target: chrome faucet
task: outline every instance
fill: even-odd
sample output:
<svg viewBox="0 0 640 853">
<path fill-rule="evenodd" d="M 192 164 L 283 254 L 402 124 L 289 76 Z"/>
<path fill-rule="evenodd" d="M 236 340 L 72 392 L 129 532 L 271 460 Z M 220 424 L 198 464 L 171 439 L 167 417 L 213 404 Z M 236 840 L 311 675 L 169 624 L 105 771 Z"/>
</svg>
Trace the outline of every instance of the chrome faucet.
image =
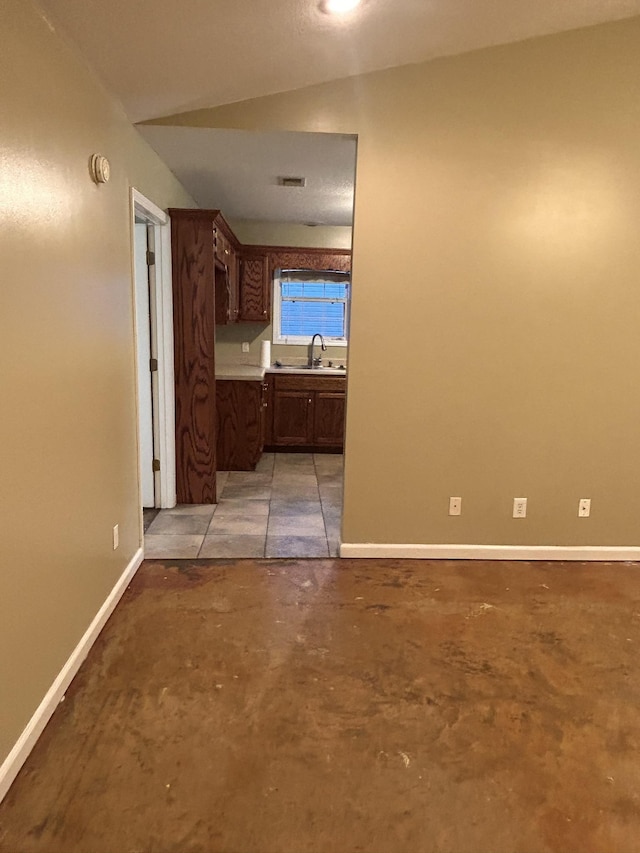
<svg viewBox="0 0 640 853">
<path fill-rule="evenodd" d="M 321 357 L 314 358 L 314 351 L 315 339 L 319 337 L 321 342 L 321 350 L 326 352 L 326 345 L 323 337 L 321 333 L 317 333 L 313 335 L 310 346 L 308 366 L 311 368 L 316 367 L 320 367 L 322 362 Z"/>
</svg>

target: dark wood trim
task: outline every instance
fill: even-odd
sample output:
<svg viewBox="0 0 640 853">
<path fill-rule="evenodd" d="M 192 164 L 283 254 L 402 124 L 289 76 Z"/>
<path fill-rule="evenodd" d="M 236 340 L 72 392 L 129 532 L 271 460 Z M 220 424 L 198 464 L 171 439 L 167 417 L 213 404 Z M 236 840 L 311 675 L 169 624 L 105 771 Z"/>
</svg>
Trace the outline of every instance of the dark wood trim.
<svg viewBox="0 0 640 853">
<path fill-rule="evenodd" d="M 283 246 L 248 244 L 243 244 L 243 250 L 254 250 L 264 253 L 276 254 L 301 253 L 311 255 L 321 255 L 325 254 L 351 256 L 351 249 L 341 249 L 326 247 Z"/>
<path fill-rule="evenodd" d="M 174 216 L 171 221 L 173 306 L 174 320 L 174 346 L 176 449 L 176 477 L 177 499 L 179 503 L 216 503 L 215 392 L 215 331 L 213 225 L 209 216 Z"/>
</svg>

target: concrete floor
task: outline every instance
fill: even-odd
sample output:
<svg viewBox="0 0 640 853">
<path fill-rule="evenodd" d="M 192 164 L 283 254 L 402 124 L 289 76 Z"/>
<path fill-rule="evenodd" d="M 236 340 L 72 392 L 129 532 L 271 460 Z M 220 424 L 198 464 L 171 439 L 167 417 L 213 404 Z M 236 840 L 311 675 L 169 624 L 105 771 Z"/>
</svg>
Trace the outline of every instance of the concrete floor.
<svg viewBox="0 0 640 853">
<path fill-rule="evenodd" d="M 0 850 L 9 853 L 356 853 L 636 853 L 640 848 L 640 677 L 640 571 L 632 565 L 328 560 L 157 561 L 144 563 L 0 809 Z"/>
</svg>

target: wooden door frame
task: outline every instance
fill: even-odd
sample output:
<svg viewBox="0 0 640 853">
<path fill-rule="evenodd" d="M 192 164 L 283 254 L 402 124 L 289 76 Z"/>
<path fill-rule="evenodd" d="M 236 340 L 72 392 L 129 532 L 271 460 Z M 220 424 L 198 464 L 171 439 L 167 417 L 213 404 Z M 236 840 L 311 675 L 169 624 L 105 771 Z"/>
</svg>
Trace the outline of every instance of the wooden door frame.
<svg viewBox="0 0 640 853">
<path fill-rule="evenodd" d="M 173 323 L 170 222 L 169 215 L 132 186 L 130 196 L 130 210 L 134 351 L 137 366 L 137 337 L 135 307 L 134 245 L 136 214 L 152 227 L 155 250 L 155 283 L 150 289 L 150 309 L 152 321 L 152 351 L 156 351 L 158 360 L 157 383 L 157 398 L 154 402 L 154 440 L 156 457 L 161 464 L 156 478 L 155 501 L 157 508 L 170 508 L 176 505 L 175 411 L 174 384 Z M 142 532 L 142 506 L 141 485 L 139 481 L 140 528 Z M 136 416 L 139 425 L 139 401 L 136 389 Z M 138 458 L 140 454 L 140 438 L 137 434 Z"/>
</svg>

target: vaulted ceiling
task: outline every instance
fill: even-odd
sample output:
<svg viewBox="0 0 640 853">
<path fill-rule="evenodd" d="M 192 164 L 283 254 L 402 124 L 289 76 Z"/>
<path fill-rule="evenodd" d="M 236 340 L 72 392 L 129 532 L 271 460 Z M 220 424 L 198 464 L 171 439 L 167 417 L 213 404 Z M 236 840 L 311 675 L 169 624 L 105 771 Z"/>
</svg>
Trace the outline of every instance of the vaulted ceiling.
<svg viewBox="0 0 640 853">
<path fill-rule="evenodd" d="M 364 0 L 356 12 L 338 19 L 321 12 L 317 0 L 38 0 L 50 25 L 76 44 L 105 85 L 122 103 L 132 123 L 281 92 L 364 73 L 640 14 L 640 0 L 379 0 Z M 140 125 L 139 130 L 202 207 L 220 207 L 229 218 L 343 225 L 351 223 L 356 141 L 324 134 L 266 134 L 184 127 Z M 305 189 L 286 189 L 278 185 L 279 175 L 305 176 Z"/>
<path fill-rule="evenodd" d="M 214 106 L 292 89 L 362 73 L 640 14 L 640 0 L 423 0 L 365 0 L 357 13 L 337 19 L 320 12 L 317 0 L 39 0 L 52 26 L 59 24 L 80 49 L 111 92 L 121 100 L 131 120 L 135 122 L 197 108 Z"/>
</svg>

